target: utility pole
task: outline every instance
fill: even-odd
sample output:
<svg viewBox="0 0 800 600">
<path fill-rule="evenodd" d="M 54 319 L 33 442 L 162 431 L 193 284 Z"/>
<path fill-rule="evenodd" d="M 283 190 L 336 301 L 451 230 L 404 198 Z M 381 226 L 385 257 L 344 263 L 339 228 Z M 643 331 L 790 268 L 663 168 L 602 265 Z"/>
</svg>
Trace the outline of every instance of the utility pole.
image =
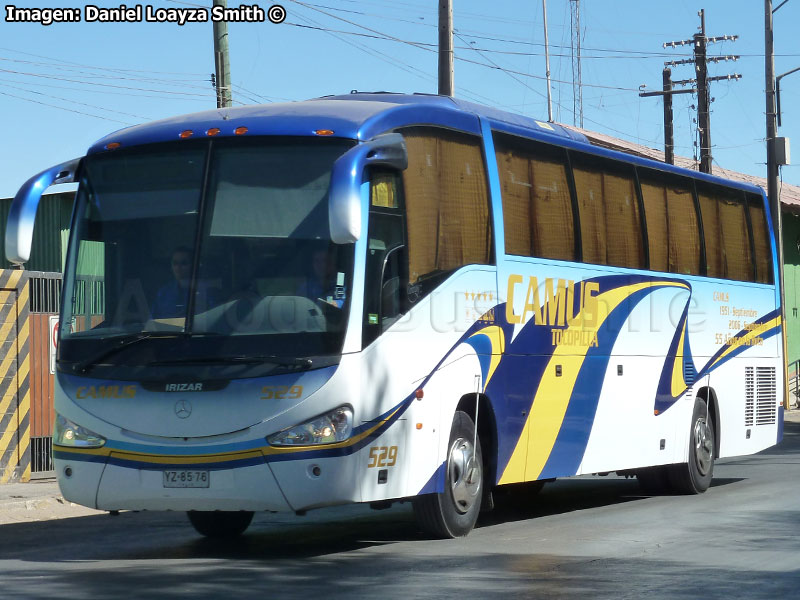
<svg viewBox="0 0 800 600">
<path fill-rule="evenodd" d="M 547 16 L 546 0 L 542 0 L 543 15 L 544 37 L 545 48 L 546 68 L 547 94 L 548 108 L 548 122 L 553 122 L 552 100 L 551 87 L 551 79 L 548 35 Z"/>
<path fill-rule="evenodd" d="M 673 90 L 673 83 L 671 79 L 671 69 L 665 67 L 662 73 L 663 91 L 647 92 L 644 91 L 645 86 L 640 86 L 640 97 L 662 96 L 664 104 L 664 133 L 665 155 L 665 162 L 669 164 L 674 164 L 674 148 L 672 96 L 675 94 L 694 93 L 698 90 L 694 88 L 690 89 Z"/>
<path fill-rule="evenodd" d="M 777 277 L 779 282 L 781 298 L 781 329 L 784 358 L 783 371 L 784 397 L 782 402 L 785 409 L 789 409 L 788 382 L 788 366 L 786 362 L 788 354 L 787 332 L 786 328 L 784 264 L 782 218 L 778 184 L 779 176 L 775 145 L 777 135 L 774 64 L 773 21 L 773 15 L 772 0 L 765 0 L 765 52 L 766 118 L 767 174 L 768 199 L 773 217 L 773 222 L 777 238 L 778 268 L 779 272 Z M 784 1 L 775 10 L 784 5 Z"/>
<path fill-rule="evenodd" d="M 711 137 L 710 130 L 710 97 L 707 76 L 707 41 L 705 27 L 704 8 L 699 13 L 701 24 L 700 33 L 694 34 L 694 56 L 698 95 L 698 126 L 700 130 L 700 172 L 712 173 Z"/>
<path fill-rule="evenodd" d="M 664 67 L 662 74 L 663 91 L 664 97 L 663 101 L 664 121 L 664 130 L 665 162 L 669 164 L 674 164 L 674 142 L 673 119 L 672 87 L 671 74 L 671 69 Z"/>
<path fill-rule="evenodd" d="M 713 81 L 741 79 L 741 75 L 736 73 L 726 76 L 708 77 L 707 68 L 708 63 L 739 59 L 739 55 L 731 55 L 707 58 L 707 44 L 738 39 L 738 35 L 726 35 L 709 38 L 706 36 L 704 10 L 700 10 L 698 14 L 701 20 L 700 32 L 695 34 L 691 40 L 674 41 L 663 44 L 663 48 L 690 45 L 694 48 L 693 59 L 666 62 L 664 66 L 675 66 L 685 64 L 695 64 L 696 79 L 673 81 L 673 85 L 697 85 L 698 103 L 698 125 L 700 132 L 700 152 L 701 156 L 700 171 L 711 174 L 712 170 L 711 138 L 710 125 L 710 108 L 711 98 L 708 84 Z"/>
<path fill-rule="evenodd" d="M 213 21 L 215 69 L 216 76 L 215 78 L 217 94 L 217 108 L 229 107 L 232 106 L 232 100 L 230 76 L 230 67 L 227 22 L 221 21 Z M 213 0 L 213 5 L 227 8 L 227 0 Z"/>
<path fill-rule="evenodd" d="M 438 94 L 446 96 L 453 96 L 454 88 L 453 21 L 452 0 L 439 0 L 439 46 L 438 79 Z"/>
</svg>

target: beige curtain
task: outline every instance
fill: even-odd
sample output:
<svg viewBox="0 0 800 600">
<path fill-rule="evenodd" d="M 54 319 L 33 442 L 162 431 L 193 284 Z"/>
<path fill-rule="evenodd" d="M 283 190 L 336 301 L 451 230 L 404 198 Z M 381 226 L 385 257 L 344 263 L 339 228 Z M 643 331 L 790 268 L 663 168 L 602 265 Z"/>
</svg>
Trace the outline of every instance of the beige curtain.
<svg viewBox="0 0 800 600">
<path fill-rule="evenodd" d="M 721 235 L 720 239 L 723 250 L 724 266 L 725 264 L 724 274 L 726 278 L 743 281 L 753 281 L 753 265 L 749 234 L 746 220 L 745 207 L 742 201 L 743 194 L 736 198 L 720 196 L 718 205 L 719 211 Z"/>
<path fill-rule="evenodd" d="M 496 153 L 501 184 L 505 238 L 505 250 L 508 254 L 566 260 L 574 260 L 574 237 L 571 199 L 564 165 L 558 162 L 537 159 L 530 154 L 498 143 Z"/>
<path fill-rule="evenodd" d="M 404 132 L 410 164 L 403 174 L 407 215 L 410 279 L 412 283 L 432 272 L 452 270 L 466 264 L 487 264 L 491 256 L 491 236 L 486 176 L 480 146 L 477 140 L 469 136 L 446 131 L 411 130 Z"/>
<path fill-rule="evenodd" d="M 535 160 L 531 160 L 530 164 L 533 177 L 532 200 L 533 208 L 530 223 L 533 234 L 533 251 L 535 256 L 546 258 L 566 260 L 574 260 L 575 254 L 572 202 L 567 180 L 565 166 L 557 162 Z"/>
<path fill-rule="evenodd" d="M 704 233 L 706 254 L 707 276 L 712 277 L 724 277 L 724 265 L 723 246 L 721 240 L 721 229 L 717 199 L 705 193 L 699 193 L 699 200 Z"/>
<path fill-rule="evenodd" d="M 699 197 L 703 222 L 708 276 L 737 280 L 753 280 L 753 267 L 744 204 L 739 198 L 720 188 L 699 192 Z"/>
<path fill-rule="evenodd" d="M 756 280 L 761 283 L 772 283 L 772 256 L 765 210 L 763 204 L 763 198 L 755 195 L 749 195 L 749 209 L 751 222 L 752 226 L 756 260 Z"/>
<path fill-rule="evenodd" d="M 575 166 L 573 171 L 578 199 L 584 262 L 636 268 L 644 267 L 644 252 L 634 178 Z"/>
<path fill-rule="evenodd" d="M 607 264 L 607 240 L 605 224 L 603 200 L 603 186 L 601 173 L 580 168 L 573 168 L 573 173 L 578 201 L 578 208 L 580 220 L 581 236 L 584 262 L 600 264 Z"/>
<path fill-rule="evenodd" d="M 531 200 L 533 184 L 528 161 L 525 157 L 515 156 L 511 151 L 499 150 L 496 153 L 501 184 L 505 241 L 505 250 L 507 254 L 530 256 L 532 252 L 531 231 L 532 216 L 531 211 Z"/>
<path fill-rule="evenodd" d="M 667 217 L 666 200 L 666 187 L 652 184 L 642 181 L 641 186 L 647 226 L 650 269 L 665 272 L 669 271 L 669 221 Z"/>
<path fill-rule="evenodd" d="M 644 248 L 642 238 L 639 208 L 634 179 L 631 175 L 627 177 L 606 173 L 603 177 L 603 194 L 605 209 L 605 220 L 607 239 L 607 264 L 635 268 L 643 268 L 645 264 Z"/>
<path fill-rule="evenodd" d="M 665 188 L 669 236 L 668 244 L 669 252 L 669 272 L 691 275 L 696 275 L 700 273 L 700 241 L 698 220 L 692 192 L 687 188 L 672 186 L 666 184 Z"/>
</svg>

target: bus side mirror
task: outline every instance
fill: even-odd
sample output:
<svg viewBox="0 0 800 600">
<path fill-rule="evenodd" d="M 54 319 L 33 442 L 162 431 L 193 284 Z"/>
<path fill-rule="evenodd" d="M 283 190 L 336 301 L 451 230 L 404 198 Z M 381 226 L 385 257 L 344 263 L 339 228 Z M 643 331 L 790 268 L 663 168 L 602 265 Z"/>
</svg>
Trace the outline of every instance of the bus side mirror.
<svg viewBox="0 0 800 600">
<path fill-rule="evenodd" d="M 7 259 L 14 264 L 21 265 L 29 260 L 31 251 L 34 223 L 39 202 L 45 190 L 55 183 L 68 183 L 73 182 L 81 159 L 75 159 L 50 168 L 32 177 L 24 183 L 13 199 L 9 212 L 6 230 L 5 249 Z"/>
<path fill-rule="evenodd" d="M 360 191 L 364 173 L 367 167 L 376 166 L 387 167 L 400 171 L 405 170 L 408 165 L 407 151 L 403 136 L 398 133 L 381 134 L 366 142 L 352 148 L 344 154 L 334 163 L 331 175 L 329 198 L 329 223 L 332 242 L 339 244 L 352 243 L 358 240 L 361 234 L 361 200 Z"/>
</svg>

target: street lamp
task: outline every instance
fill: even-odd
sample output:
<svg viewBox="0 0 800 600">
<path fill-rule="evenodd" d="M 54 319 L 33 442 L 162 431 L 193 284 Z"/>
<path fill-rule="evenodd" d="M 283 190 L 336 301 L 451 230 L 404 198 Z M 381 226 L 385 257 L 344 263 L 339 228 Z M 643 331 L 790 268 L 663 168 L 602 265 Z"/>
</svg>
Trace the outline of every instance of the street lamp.
<svg viewBox="0 0 800 600">
<path fill-rule="evenodd" d="M 797 67 L 787 72 L 777 76 L 775 79 L 775 85 L 777 108 L 777 122 L 779 128 L 781 125 L 781 119 L 780 96 L 780 80 L 784 77 L 795 72 L 800 71 L 800 67 Z"/>
</svg>

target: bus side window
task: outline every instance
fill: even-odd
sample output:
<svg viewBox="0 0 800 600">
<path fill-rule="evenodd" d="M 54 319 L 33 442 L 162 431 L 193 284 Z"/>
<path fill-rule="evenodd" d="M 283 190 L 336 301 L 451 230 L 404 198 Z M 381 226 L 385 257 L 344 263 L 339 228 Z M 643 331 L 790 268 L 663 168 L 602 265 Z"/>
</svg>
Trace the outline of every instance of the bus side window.
<svg viewBox="0 0 800 600">
<path fill-rule="evenodd" d="M 362 343 L 364 348 L 377 338 L 408 309 L 407 295 L 408 277 L 408 254 L 406 250 L 404 224 L 401 203 L 402 186 L 398 174 L 377 171 L 372 174 L 370 190 L 370 205 L 365 280 L 365 289 Z"/>
<path fill-rule="evenodd" d="M 707 276 L 745 281 L 753 280 L 753 271 L 752 256 L 742 192 L 698 182 L 697 187 L 704 233 L 706 253 Z"/>
<path fill-rule="evenodd" d="M 689 275 L 700 275 L 700 241 L 697 214 L 690 182 L 683 179 L 640 169 L 641 188 L 647 225 L 650 262 L 650 269 Z"/>
<path fill-rule="evenodd" d="M 500 177 L 505 237 L 504 247 L 506 254 L 564 260 L 575 260 L 574 225 L 573 211 L 566 169 L 565 153 L 539 143 L 495 132 L 494 137 L 498 169 Z"/>
<path fill-rule="evenodd" d="M 620 165 L 571 152 L 575 185 L 578 202 L 582 245 L 584 262 L 634 268 L 645 268 L 645 258 L 637 193 L 633 170 Z"/>
<path fill-rule="evenodd" d="M 383 272 L 381 280 L 381 308 L 380 312 L 381 324 L 381 332 L 383 332 L 405 312 L 406 308 L 405 298 L 408 278 L 404 274 L 407 270 L 407 255 L 405 246 L 397 246 L 388 253 L 383 266 Z"/>
<path fill-rule="evenodd" d="M 756 272 L 755 280 L 760 283 L 773 283 L 772 262 L 772 253 L 763 197 L 753 194 L 748 194 L 749 215 L 752 227 Z"/>
<path fill-rule="evenodd" d="M 414 127 L 402 130 L 408 151 L 408 168 L 402 172 L 408 241 L 409 278 L 418 298 L 428 294 L 451 273 L 462 266 L 476 264 L 492 264 L 492 237 L 487 178 L 480 138 L 469 134 L 430 127 Z"/>
</svg>

